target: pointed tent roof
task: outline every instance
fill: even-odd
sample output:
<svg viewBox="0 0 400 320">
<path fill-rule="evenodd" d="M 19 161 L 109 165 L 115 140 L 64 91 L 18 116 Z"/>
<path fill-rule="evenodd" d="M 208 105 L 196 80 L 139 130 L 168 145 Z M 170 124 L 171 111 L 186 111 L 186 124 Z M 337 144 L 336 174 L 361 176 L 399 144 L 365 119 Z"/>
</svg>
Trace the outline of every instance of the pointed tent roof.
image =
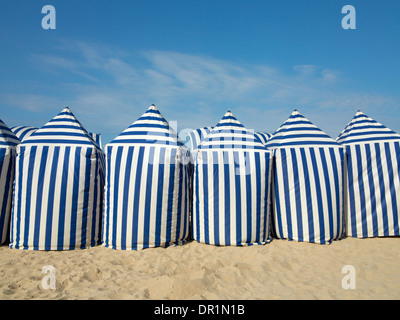
<svg viewBox="0 0 400 320">
<path fill-rule="evenodd" d="M 292 147 L 299 146 L 339 146 L 341 145 L 316 126 L 309 120 L 302 115 L 295 109 L 291 115 L 277 130 L 266 144 L 268 148 Z"/>
<path fill-rule="evenodd" d="M 200 149 L 261 149 L 266 150 L 265 146 L 260 141 L 253 132 L 245 128 L 234 116 L 229 109 L 218 123 L 203 140 L 198 147 Z"/>
<path fill-rule="evenodd" d="M 68 107 L 66 107 L 55 117 L 43 126 L 37 130 L 28 138 L 23 141 L 21 145 L 33 145 L 37 144 L 50 145 L 71 145 L 94 146 L 99 148 L 83 126 L 80 123 Z"/>
<path fill-rule="evenodd" d="M 179 138 L 175 131 L 169 126 L 169 124 L 155 106 L 153 105 L 148 108 L 148 110 L 140 117 L 118 136 L 112 140 L 109 144 L 127 144 L 131 145 L 134 144 L 145 145 L 147 144 L 152 145 L 175 146 L 184 146 L 183 142 Z"/>
<path fill-rule="evenodd" d="M 400 140 L 400 135 L 378 122 L 369 117 L 361 111 L 358 111 L 353 118 L 337 138 L 337 142 L 343 144 L 347 144 L 369 142 L 382 142 L 396 140 Z"/>
<path fill-rule="evenodd" d="M 1 120 L 0 121 L 0 147 L 6 147 L 10 146 L 13 147 L 17 146 L 20 142 L 20 140 L 18 138 L 5 123 Z"/>
</svg>

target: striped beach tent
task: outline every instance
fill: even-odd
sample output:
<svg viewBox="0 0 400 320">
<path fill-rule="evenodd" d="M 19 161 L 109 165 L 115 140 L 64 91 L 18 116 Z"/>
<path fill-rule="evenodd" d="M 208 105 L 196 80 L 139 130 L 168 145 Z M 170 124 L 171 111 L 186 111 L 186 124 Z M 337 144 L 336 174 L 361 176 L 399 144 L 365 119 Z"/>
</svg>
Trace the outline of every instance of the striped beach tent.
<svg viewBox="0 0 400 320">
<path fill-rule="evenodd" d="M 102 242 L 103 246 L 123 250 L 139 250 L 151 247 L 163 247 L 184 244 L 189 238 L 189 151 L 156 107 L 152 105 L 147 111 L 118 136 L 106 145 L 106 153 L 107 171 L 105 191 L 105 199 Z"/>
<path fill-rule="evenodd" d="M 4 122 L 0 120 L 0 244 L 3 244 L 7 242 L 9 238 L 9 226 L 11 210 L 14 176 L 14 172 L 16 152 L 16 148 L 20 141 L 16 135 L 10 130 Z"/>
<path fill-rule="evenodd" d="M 268 243 L 271 239 L 270 234 L 270 219 L 269 202 L 272 156 L 270 151 L 255 137 L 254 133 L 247 129 L 228 111 L 219 122 L 204 139 L 199 146 L 194 158 L 193 199 L 192 232 L 195 240 L 202 243 L 225 246 L 239 246 Z"/>
<path fill-rule="evenodd" d="M 33 133 L 37 130 L 38 130 L 38 128 L 30 126 L 15 126 L 10 128 L 13 133 L 18 137 L 20 141 L 22 141 L 26 139 Z"/>
<path fill-rule="evenodd" d="M 99 244 L 101 227 L 102 200 L 105 172 L 105 156 L 67 106 L 55 117 L 25 140 L 17 148 L 14 197 L 11 222 L 10 243 L 10 248 L 33 250 L 71 250 L 77 248 L 85 248 Z"/>
<path fill-rule="evenodd" d="M 272 134 L 271 133 L 263 132 L 255 132 L 256 137 L 265 145 L 267 142 L 272 136 Z"/>
<path fill-rule="evenodd" d="M 324 244 L 329 243 L 333 240 L 342 239 L 344 230 L 343 212 L 344 174 L 344 148 L 311 122 L 295 110 L 276 132 L 266 145 L 269 149 L 274 149 L 275 163 L 272 201 L 273 205 L 273 234 L 278 238 Z"/>
<path fill-rule="evenodd" d="M 400 210 L 400 135 L 394 132 L 380 123 L 369 117 L 359 110 L 338 137 L 337 141 L 346 147 L 347 161 L 347 177 L 345 213 L 346 217 L 346 230 L 348 236 L 360 238 L 387 236 L 400 236 L 399 226 Z"/>
</svg>

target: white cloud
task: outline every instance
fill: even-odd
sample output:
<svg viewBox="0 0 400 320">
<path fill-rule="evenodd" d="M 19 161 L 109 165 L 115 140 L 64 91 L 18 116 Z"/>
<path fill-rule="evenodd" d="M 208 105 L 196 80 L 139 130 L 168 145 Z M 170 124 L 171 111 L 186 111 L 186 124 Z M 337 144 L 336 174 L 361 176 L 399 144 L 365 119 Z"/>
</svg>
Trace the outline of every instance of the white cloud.
<svg viewBox="0 0 400 320">
<path fill-rule="evenodd" d="M 359 107 L 370 109 L 377 105 L 383 110 L 396 102 L 394 98 L 360 92 L 351 92 L 340 81 L 345 77 L 339 70 L 313 65 L 295 65 L 292 73 L 286 73 L 278 68 L 266 65 L 244 64 L 236 63 L 202 55 L 163 51 L 149 51 L 129 53 L 120 49 L 77 42 L 65 43 L 50 54 L 32 55 L 32 62 L 45 72 L 72 75 L 67 83 L 64 79 L 59 82 L 65 92 L 62 97 L 53 98 L 40 95 L 20 95 L 16 97 L 2 97 L 15 106 L 24 109 L 43 111 L 50 104 L 59 107 L 61 101 L 70 106 L 74 113 L 84 118 L 79 120 L 93 131 L 104 132 L 111 139 L 143 113 L 150 104 L 155 103 L 168 120 L 177 120 L 179 128 L 195 128 L 207 125 L 214 125 L 228 108 L 250 129 L 273 131 L 289 116 L 291 111 L 296 108 L 322 128 L 326 126 L 333 136 L 339 133 Z"/>
</svg>

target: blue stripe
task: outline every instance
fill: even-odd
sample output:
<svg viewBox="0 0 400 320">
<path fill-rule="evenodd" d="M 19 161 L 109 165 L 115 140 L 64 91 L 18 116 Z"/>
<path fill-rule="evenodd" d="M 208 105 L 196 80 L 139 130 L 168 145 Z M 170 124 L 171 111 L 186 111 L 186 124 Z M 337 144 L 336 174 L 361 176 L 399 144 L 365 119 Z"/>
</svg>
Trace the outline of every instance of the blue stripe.
<svg viewBox="0 0 400 320">
<path fill-rule="evenodd" d="M 394 166 L 396 167 L 398 174 L 399 175 L 395 178 L 399 180 L 400 182 L 400 145 L 399 143 L 395 143 L 394 145 L 395 149 L 396 159 L 397 166 L 395 163 Z M 394 234 L 396 235 L 400 235 L 399 224 L 399 212 L 397 211 L 395 212 L 394 213 Z"/>
<path fill-rule="evenodd" d="M 260 159 L 261 156 L 260 153 L 255 153 L 255 173 L 256 195 L 255 193 L 256 201 L 256 234 L 255 241 L 257 242 L 264 241 L 266 237 L 265 235 L 265 231 L 267 215 L 264 209 L 263 213 L 261 210 L 262 199 L 261 198 L 261 178 L 267 178 L 267 175 L 261 176 Z M 264 214 L 264 218 L 263 225 L 261 225 L 261 214 L 265 213 Z M 268 188 L 268 179 L 264 183 L 265 188 Z M 264 232 L 261 236 L 260 230 L 264 230 Z M 267 167 L 268 165 L 268 161 L 265 161 Z M 266 173 L 268 171 L 266 167 Z M 265 203 L 265 208 L 267 207 Z M 260 235 L 262 238 L 260 240 Z"/>
<path fill-rule="evenodd" d="M 297 218 L 297 223 L 298 241 L 304 241 L 303 232 L 302 218 L 301 201 L 301 194 L 299 178 L 299 172 L 296 154 L 296 149 L 291 148 L 293 149 L 290 149 L 291 153 L 293 169 L 293 177 L 295 182 L 294 186 L 295 200 L 295 207 Z"/>
<path fill-rule="evenodd" d="M 153 166 L 154 160 L 154 148 L 150 148 L 148 154 L 149 155 L 147 169 L 147 174 L 145 188 L 145 203 L 144 214 L 143 237 L 143 248 L 148 248 L 149 246 L 150 219 L 151 213 L 151 204 L 152 186 L 153 172 L 154 164 Z"/>
<path fill-rule="evenodd" d="M 242 213 L 241 202 L 241 192 L 240 169 L 241 171 L 240 164 L 239 153 L 237 152 L 233 152 L 234 160 L 234 170 L 235 174 L 234 179 L 235 179 L 234 184 L 235 189 L 236 207 L 236 241 L 237 239 L 236 245 L 239 245 L 242 238 L 241 228 L 242 224 L 241 217 Z M 231 226 L 226 224 L 227 228 L 231 228 L 229 227 Z M 229 163 L 227 160 L 225 163 Z"/>
<path fill-rule="evenodd" d="M 392 209 L 391 213 L 393 218 L 394 228 L 398 227 L 398 211 L 397 207 L 396 190 L 395 183 L 392 183 L 395 181 L 394 178 L 393 166 L 391 156 L 391 152 L 389 143 L 385 143 L 385 148 L 386 158 L 388 169 L 389 181 L 391 181 L 390 188 L 389 187 L 390 191 L 392 206 L 391 210 Z"/>
<path fill-rule="evenodd" d="M 32 185 L 32 181 L 34 169 L 36 155 L 37 147 L 35 146 L 30 149 L 28 171 L 27 181 L 26 198 L 29 201 L 26 201 L 25 210 L 25 222 L 23 249 L 28 249 L 29 226 L 30 216 L 30 203 L 29 199 L 31 199 Z"/>
<path fill-rule="evenodd" d="M 308 216 L 308 224 L 309 238 L 309 242 L 315 242 L 314 220 L 312 204 L 312 200 L 310 186 L 311 182 L 309 174 L 308 162 L 306 158 L 305 150 L 306 149 L 302 148 L 300 150 L 302 162 L 304 178 L 305 179 L 306 193 L 307 212 Z"/>
<path fill-rule="evenodd" d="M 368 176 L 368 180 L 370 192 L 371 207 L 372 225 L 373 229 L 372 231 L 374 236 L 378 236 L 379 230 L 377 216 L 377 203 L 375 195 L 375 188 L 372 171 L 372 167 L 373 161 L 371 155 L 371 149 L 369 144 L 365 144 L 366 158 L 367 170 Z"/>
<path fill-rule="evenodd" d="M 328 206 L 328 210 L 329 230 L 329 240 L 332 240 L 334 237 L 334 230 L 333 228 L 334 224 L 333 217 L 339 217 L 340 212 L 336 211 L 337 212 L 333 212 L 332 193 L 331 186 L 328 169 L 328 165 L 325 154 L 325 151 L 329 153 L 329 152 L 332 148 L 327 149 L 325 148 L 319 148 L 320 156 L 322 165 L 326 189 L 326 193 Z M 333 175 L 337 174 L 333 171 Z"/>
<path fill-rule="evenodd" d="M 103 158 L 104 154 L 96 151 L 97 155 L 95 165 L 95 176 L 96 174 L 94 185 L 93 200 L 92 235 L 91 242 L 91 246 L 96 245 L 99 241 L 101 242 L 99 233 L 101 229 L 102 223 L 102 210 L 103 212 L 102 198 L 104 195 L 104 176 L 99 172 L 101 171 L 100 166 L 101 158 Z M 98 221 L 98 226 L 96 226 L 96 221 Z M 100 183 L 100 188 L 99 186 Z"/>
<path fill-rule="evenodd" d="M 200 216 L 200 211 L 199 213 L 200 208 L 199 203 L 200 203 L 199 198 L 200 189 L 199 182 L 199 174 L 200 170 L 199 168 L 201 165 L 196 161 L 194 165 L 197 167 L 194 170 L 194 190 L 196 197 L 195 209 L 192 213 L 192 217 L 193 221 L 196 221 L 196 230 L 194 230 L 194 222 L 192 225 L 192 232 L 195 236 L 195 240 L 200 241 L 200 224 L 199 220 Z"/>
<path fill-rule="evenodd" d="M 120 160 L 122 156 L 123 148 L 118 146 L 117 150 L 116 155 L 117 162 L 116 160 L 113 164 L 114 168 L 113 195 L 113 202 L 114 204 L 112 210 L 114 214 L 113 213 L 112 230 L 112 248 L 116 249 L 117 245 L 116 243 L 117 237 L 117 229 L 118 213 L 118 209 L 119 187 L 119 182 L 121 171 L 121 162 Z"/>
<path fill-rule="evenodd" d="M 384 180 L 382 166 L 382 162 L 380 150 L 380 145 L 379 143 L 375 143 L 376 159 L 378 174 L 381 199 L 382 214 L 383 222 L 384 235 L 387 236 L 389 235 L 388 230 L 387 206 L 385 194 L 386 194 Z"/>
<path fill-rule="evenodd" d="M 225 229 L 224 227 L 225 233 L 225 245 L 230 245 L 230 232 L 231 234 L 230 225 L 230 218 L 231 214 L 230 199 L 230 184 L 235 182 L 230 181 L 229 169 L 230 165 L 228 161 L 224 161 L 223 167 L 224 169 L 224 182 L 225 182 L 224 186 L 225 196 L 224 194 L 225 204 Z"/>
<path fill-rule="evenodd" d="M 166 242 L 167 244 L 171 242 L 171 231 L 173 216 L 173 202 L 174 198 L 172 197 L 168 197 L 168 202 L 167 221 L 167 225 Z M 175 173 L 176 165 L 173 161 L 170 165 L 169 188 L 169 190 L 168 194 L 171 195 L 174 193 L 174 187 Z M 174 152 L 176 152 L 176 149 L 172 150 L 171 151 L 170 159 L 174 159 L 176 155 Z"/>
<path fill-rule="evenodd" d="M 107 151 L 107 166 L 106 173 L 107 185 L 105 198 L 106 204 L 106 214 L 105 216 L 106 218 L 103 223 L 103 236 L 102 234 L 103 242 L 108 247 L 110 244 L 109 229 L 110 223 L 110 219 L 111 213 L 113 210 L 111 207 L 110 199 L 111 195 L 111 182 L 110 184 L 111 177 L 110 179 L 111 173 L 111 162 L 112 148 L 108 146 Z"/>
<path fill-rule="evenodd" d="M 62 139 L 52 140 L 54 139 L 42 139 L 38 140 L 30 138 L 29 139 L 24 141 L 23 143 L 30 144 L 34 144 L 32 143 L 39 144 L 50 144 L 50 145 L 55 144 L 59 144 L 78 145 L 88 145 L 93 146 L 93 143 L 89 141 L 74 140 Z M 30 136 L 33 137 L 33 136 L 34 135 Z"/>
<path fill-rule="evenodd" d="M 164 162 L 165 164 L 165 154 L 166 150 L 163 148 L 161 149 L 160 150 L 160 157 L 159 155 L 160 162 L 158 170 L 159 170 L 158 174 L 157 199 L 156 219 L 155 238 L 155 246 L 160 246 L 161 244 L 161 229 L 162 221 L 163 197 L 164 181 L 165 177 L 164 176 L 165 168 Z"/>
<path fill-rule="evenodd" d="M 364 188 L 363 161 L 361 154 L 361 148 L 358 144 L 355 147 L 357 163 L 358 175 L 358 182 L 359 188 L 358 193 L 360 197 L 361 206 L 360 211 L 360 212 L 362 219 L 362 233 L 364 237 L 367 236 L 368 232 L 367 220 L 366 205 L 365 207 L 366 201 L 365 192 Z"/>
<path fill-rule="evenodd" d="M 10 150 L 10 153 L 8 157 L 8 161 L 6 162 L 6 156 L 8 149 L 0 149 L 0 173 L 3 172 L 3 166 L 7 163 L 6 175 L 4 189 L 3 202 L 1 207 L 0 226 L 0 241 L 1 243 L 4 237 L 4 243 L 8 240 L 10 228 L 8 206 L 10 202 L 10 197 L 13 189 L 12 188 L 14 173 L 15 157 L 16 155 L 14 150 Z M 6 220 L 8 224 L 5 229 Z"/>
<path fill-rule="evenodd" d="M 122 211 L 121 234 L 121 248 L 122 250 L 126 250 L 127 225 L 128 221 L 127 222 L 128 208 L 129 196 L 130 188 L 129 190 L 130 179 L 132 167 L 132 163 L 134 147 L 129 147 L 128 149 L 127 156 L 125 172 L 124 181 L 123 198 L 122 207 Z M 115 210 L 118 208 L 114 208 L 114 212 L 118 212 Z"/>
<path fill-rule="evenodd" d="M 185 168 L 180 161 L 178 164 L 178 172 L 179 176 L 178 180 L 179 182 L 177 186 L 178 190 L 178 198 L 176 215 L 175 236 L 175 240 L 176 238 L 179 242 L 181 230 L 182 223 L 182 213 L 183 214 L 187 212 L 185 211 L 182 212 L 182 203 L 183 191 L 184 185 L 183 187 L 184 172 Z"/>
<path fill-rule="evenodd" d="M 67 185 L 69 173 L 69 166 L 71 147 L 66 147 L 65 150 L 64 162 L 63 166 L 60 197 L 60 203 L 59 220 L 58 237 L 57 246 L 58 250 L 62 250 L 64 246 L 65 221 L 66 211 L 67 189 Z"/>
<path fill-rule="evenodd" d="M 93 208 L 89 208 L 89 196 L 91 192 L 90 188 L 91 184 L 91 154 L 93 150 L 92 148 L 88 148 L 86 151 L 85 177 L 84 188 L 84 195 L 82 212 L 81 235 L 81 243 L 80 248 L 83 249 L 86 247 L 87 241 L 87 232 L 88 218 L 93 218 L 92 216 L 88 217 L 89 211 Z M 94 224 L 96 220 L 92 220 Z M 95 206 L 95 203 L 92 205 Z"/>
<path fill-rule="evenodd" d="M 267 147 L 270 148 L 278 146 L 282 147 L 287 146 L 294 146 L 298 145 L 299 146 L 306 145 L 310 145 L 314 146 L 323 145 L 327 146 L 330 145 L 338 146 L 339 145 L 337 142 L 333 141 L 298 141 L 294 142 L 290 142 L 272 143 L 267 143 Z M 293 136 L 293 138 L 298 138 L 301 136 Z M 268 140 L 271 141 L 272 141 L 272 139 Z"/>
<path fill-rule="evenodd" d="M 311 162 L 314 174 L 316 190 L 316 194 L 318 209 L 319 223 L 320 243 L 324 245 L 326 241 L 325 236 L 325 223 L 323 213 L 322 197 L 321 196 L 322 193 L 320 181 L 318 166 L 317 167 L 315 152 L 314 148 L 310 148 L 311 160 Z"/>
<path fill-rule="evenodd" d="M 278 173 L 276 163 L 274 160 L 273 165 L 274 179 L 273 183 L 274 189 L 274 193 L 275 201 L 272 202 L 272 205 L 275 205 L 276 215 L 272 216 L 273 218 L 276 216 L 277 221 L 275 223 L 274 218 L 272 223 L 274 235 L 279 238 L 284 238 L 283 233 L 283 225 L 281 215 L 282 217 L 282 213 L 280 205 L 280 198 Z M 276 159 L 277 153 L 281 153 L 283 149 L 282 150 L 278 149 L 280 150 L 274 150 L 274 159 Z M 276 225 L 278 228 L 278 230 L 276 230 Z"/>
<path fill-rule="evenodd" d="M 166 141 L 154 139 L 150 136 L 149 135 L 149 139 L 119 139 L 115 140 L 109 144 L 124 144 L 122 143 L 129 144 L 148 144 L 163 145 L 182 146 L 184 144 L 180 141 L 176 141 L 164 140 Z"/>
<path fill-rule="evenodd" d="M 132 230 L 132 248 L 137 251 L 138 245 L 138 241 L 141 239 L 138 239 L 138 231 L 139 209 L 139 205 L 141 181 L 142 177 L 141 176 L 144 158 L 144 154 L 145 148 L 143 147 L 139 147 L 139 151 L 136 170 L 135 185 L 133 213 Z"/>
<path fill-rule="evenodd" d="M 270 228 L 271 224 L 272 206 L 271 196 L 272 190 L 271 186 L 272 178 L 273 177 L 269 178 L 272 172 L 271 167 L 273 164 L 273 156 L 269 153 L 265 153 L 265 176 L 264 193 L 263 198 L 264 196 L 264 223 L 263 228 L 265 228 L 265 232 L 263 236 L 263 241 L 270 240 Z M 261 193 L 261 188 L 260 191 Z"/>
<path fill-rule="evenodd" d="M 387 136 L 383 137 L 376 137 L 368 138 L 356 139 L 346 140 L 345 143 L 347 144 L 359 142 L 373 142 L 378 141 L 395 140 L 400 140 L 400 138 L 395 136 L 396 137 L 390 136 Z"/>
<path fill-rule="evenodd" d="M 246 161 L 244 165 L 246 166 L 246 187 L 247 195 L 246 193 L 247 205 L 247 243 L 251 243 L 252 225 L 252 219 L 253 221 L 252 214 L 252 200 L 251 179 L 250 168 L 247 168 L 247 166 L 251 165 L 249 153 L 245 152 L 245 161 Z M 256 215 L 259 217 L 259 214 Z"/>
<path fill-rule="evenodd" d="M 202 166 L 203 168 L 203 180 L 202 178 L 203 184 L 203 193 L 202 191 L 203 196 L 204 220 L 204 233 L 205 231 L 204 238 L 205 236 L 204 241 L 207 245 L 208 244 L 210 243 L 209 236 L 210 219 L 209 218 L 209 194 L 208 175 L 208 166 L 212 164 L 210 164 L 205 163 L 208 161 L 204 161 Z M 201 238 L 199 233 L 199 239 Z"/>
<path fill-rule="evenodd" d="M 122 132 L 119 136 L 129 136 L 142 135 L 146 135 L 150 138 L 153 139 L 153 136 L 162 137 L 171 137 L 175 138 L 179 137 L 175 134 L 171 134 L 170 132 L 150 131 L 124 131 L 126 132 Z"/>
<path fill-rule="evenodd" d="M 352 235 L 353 237 L 357 237 L 357 226 L 356 219 L 355 198 L 355 191 L 354 180 L 352 154 L 350 151 L 351 150 L 348 146 L 347 148 L 348 160 L 347 172 L 348 176 L 348 184 L 349 200 L 350 220 L 352 231 Z M 357 169 L 358 165 L 356 165 L 355 169 Z"/>
<path fill-rule="evenodd" d="M 55 187 L 57 175 L 58 162 L 59 158 L 59 148 L 54 148 L 53 159 L 50 171 L 50 179 L 48 199 L 48 206 L 46 223 L 45 238 L 45 250 L 51 250 L 51 237 L 53 228 L 52 227 L 54 211 L 54 205 Z"/>
<path fill-rule="evenodd" d="M 222 201 L 219 196 L 220 193 L 219 188 L 219 183 L 220 175 L 218 162 L 218 154 L 217 152 L 213 152 L 213 167 L 214 177 L 213 181 L 214 185 L 213 195 L 214 193 L 214 241 L 217 246 L 221 244 L 220 240 L 219 227 L 220 223 L 219 218 L 220 211 L 219 213 L 219 201 Z M 203 160 L 205 156 L 206 157 L 207 157 L 207 153 L 203 151 Z"/>
<path fill-rule="evenodd" d="M 337 165 L 335 152 L 335 148 L 329 148 L 329 150 L 331 161 L 332 170 L 333 170 L 334 187 L 336 203 L 336 212 L 340 219 L 337 219 L 338 238 L 342 236 L 343 232 L 344 225 L 343 220 L 344 222 L 344 209 L 343 204 L 341 207 L 341 198 L 344 202 L 344 192 L 345 188 L 343 187 L 344 181 L 344 177 L 345 173 L 344 170 L 341 170 L 342 176 L 341 183 L 339 183 L 339 169 Z M 339 149 L 340 164 L 342 169 L 344 166 L 344 149 Z"/>
<path fill-rule="evenodd" d="M 290 189 L 288 179 L 288 161 L 285 148 L 281 150 L 282 171 L 282 175 L 284 187 L 285 210 L 286 212 L 287 226 L 288 238 L 289 240 L 293 240 L 292 226 L 291 219 L 291 210 L 290 197 L 290 193 L 289 195 Z"/>
<path fill-rule="evenodd" d="M 71 214 L 70 238 L 69 249 L 71 250 L 75 248 L 76 246 L 77 222 L 77 217 L 79 202 L 78 204 L 80 182 L 79 175 L 81 164 L 81 156 L 80 158 L 81 151 L 81 147 L 77 147 L 75 150 L 74 160 L 75 160 L 73 179 L 72 203 Z"/>
<path fill-rule="evenodd" d="M 22 200 L 22 189 L 23 165 L 24 159 L 26 155 L 25 154 L 26 148 L 24 147 L 20 147 L 20 152 L 17 158 L 19 158 L 18 169 L 18 201 L 16 210 L 12 213 L 17 215 L 16 222 L 17 220 L 16 231 L 15 248 L 19 248 L 20 246 L 21 223 L 21 216 L 22 212 L 21 208 L 22 204 L 21 198 Z M 13 239 L 10 240 L 13 241 Z"/>
</svg>

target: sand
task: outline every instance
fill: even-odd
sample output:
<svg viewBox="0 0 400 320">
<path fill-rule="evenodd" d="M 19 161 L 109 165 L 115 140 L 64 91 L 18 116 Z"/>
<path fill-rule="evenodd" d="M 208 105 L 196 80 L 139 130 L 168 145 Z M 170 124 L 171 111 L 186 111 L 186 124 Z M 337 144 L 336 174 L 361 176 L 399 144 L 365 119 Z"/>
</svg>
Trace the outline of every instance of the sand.
<svg viewBox="0 0 400 320">
<path fill-rule="evenodd" d="M 120 251 L 98 246 L 89 249 L 57 252 L 29 251 L 10 249 L 6 246 L 0 247 L 0 299 L 14 300 L 27 299 L 66 299 L 70 300 L 105 299 L 192 299 L 243 300 L 266 299 L 400 299 L 400 237 L 387 238 L 359 239 L 349 238 L 326 245 L 293 242 L 275 239 L 270 243 L 262 246 L 242 247 L 219 247 L 197 243 L 193 241 L 181 246 L 165 248 L 152 248 L 139 251 Z M 48 264 L 55 268 L 56 289 L 45 289 L 42 285 L 43 274 L 41 269 Z M 343 289 L 341 280 L 347 275 L 341 272 L 344 265 L 353 265 L 355 272 L 355 289 Z"/>
</svg>

